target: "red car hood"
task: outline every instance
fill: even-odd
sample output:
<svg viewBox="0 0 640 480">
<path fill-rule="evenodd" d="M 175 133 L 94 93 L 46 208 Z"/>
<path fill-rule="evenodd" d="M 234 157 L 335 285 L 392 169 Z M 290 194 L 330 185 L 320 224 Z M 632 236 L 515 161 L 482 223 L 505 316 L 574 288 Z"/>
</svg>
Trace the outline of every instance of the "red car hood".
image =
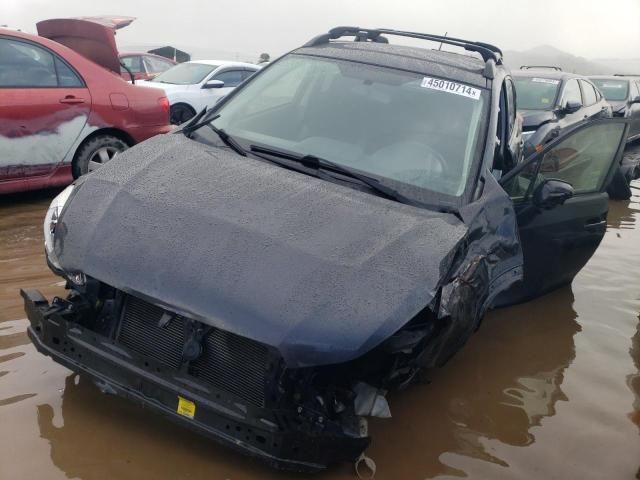
<svg viewBox="0 0 640 480">
<path fill-rule="evenodd" d="M 37 23 L 38 35 L 53 40 L 72 49 L 100 65 L 120 75 L 120 61 L 115 39 L 115 30 L 128 26 L 136 18 L 127 16 L 107 17 L 82 17 L 62 19 L 51 19 Z"/>
</svg>

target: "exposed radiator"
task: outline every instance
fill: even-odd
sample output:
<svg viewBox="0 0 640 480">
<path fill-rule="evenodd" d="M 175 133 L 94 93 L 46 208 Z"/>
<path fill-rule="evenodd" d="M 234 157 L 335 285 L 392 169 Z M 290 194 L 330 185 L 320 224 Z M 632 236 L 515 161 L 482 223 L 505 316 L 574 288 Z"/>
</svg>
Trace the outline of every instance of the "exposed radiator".
<svg viewBox="0 0 640 480">
<path fill-rule="evenodd" d="M 269 351 L 264 345 L 249 339 L 218 329 L 213 329 L 205 338 L 203 343 L 204 354 L 190 364 L 188 370 L 190 375 L 219 389 L 230 393 L 256 406 L 264 406 L 266 373 Z M 192 321 L 176 315 L 165 327 L 158 326 L 165 311 L 161 308 L 132 296 L 128 296 L 125 302 L 121 326 L 118 336 L 119 343 L 135 352 L 163 363 L 175 369 L 179 368 L 182 362 L 182 352 L 186 337 L 186 323 Z"/>
</svg>

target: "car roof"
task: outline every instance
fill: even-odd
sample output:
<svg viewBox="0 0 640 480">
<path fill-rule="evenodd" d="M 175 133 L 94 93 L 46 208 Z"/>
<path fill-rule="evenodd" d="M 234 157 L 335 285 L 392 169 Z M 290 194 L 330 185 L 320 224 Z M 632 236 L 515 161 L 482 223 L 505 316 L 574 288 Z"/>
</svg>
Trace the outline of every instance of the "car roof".
<svg viewBox="0 0 640 480">
<path fill-rule="evenodd" d="M 259 68 L 259 66 L 255 64 L 243 62 L 223 60 L 192 60 L 186 63 L 212 65 L 222 67 L 226 67 L 233 66 L 242 67 Z"/>
<path fill-rule="evenodd" d="M 548 69 L 542 68 L 538 69 L 530 68 L 532 69 L 512 71 L 512 76 L 514 77 L 527 78 L 532 77 L 545 78 L 561 80 L 566 80 L 575 78 L 578 79 L 587 79 L 587 76 L 582 75 L 569 72 L 559 71 Z"/>
<path fill-rule="evenodd" d="M 624 81 L 637 80 L 640 78 L 640 77 L 632 76 L 625 76 L 605 75 L 590 75 L 589 78 L 592 79 L 614 80 Z"/>
<path fill-rule="evenodd" d="M 331 58 L 368 64 L 429 75 L 456 80 L 482 88 L 487 88 L 489 80 L 483 76 L 485 63 L 482 59 L 474 56 L 446 51 L 421 48 L 387 43 L 368 42 L 332 41 L 315 46 L 303 46 L 290 53 L 295 54 Z"/>
</svg>

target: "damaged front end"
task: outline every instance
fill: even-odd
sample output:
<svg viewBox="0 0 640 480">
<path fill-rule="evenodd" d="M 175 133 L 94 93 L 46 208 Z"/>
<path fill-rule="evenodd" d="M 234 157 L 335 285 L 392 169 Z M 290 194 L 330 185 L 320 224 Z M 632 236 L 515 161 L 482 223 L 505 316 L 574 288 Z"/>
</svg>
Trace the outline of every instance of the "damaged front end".
<svg viewBox="0 0 640 480">
<path fill-rule="evenodd" d="M 22 294 L 30 324 L 28 334 L 38 350 L 71 369 L 91 375 L 103 391 L 118 394 L 156 409 L 195 430 L 224 444 L 261 459 L 276 468 L 299 471 L 316 471 L 337 463 L 355 460 L 370 443 L 364 414 L 370 414 L 363 405 L 371 399 L 372 387 L 359 386 L 360 395 L 351 389 L 346 378 L 330 378 L 328 370 L 318 371 L 312 368 L 286 369 L 277 351 L 265 345 L 181 316 L 88 278 L 84 287 L 75 286 L 67 299 L 55 298 L 50 305 L 37 290 L 23 290 Z"/>
<path fill-rule="evenodd" d="M 38 350 L 71 369 L 91 375 L 103 392 L 117 394 L 154 408 L 196 431 L 281 469 L 312 472 L 343 462 L 357 462 L 369 443 L 367 417 L 391 417 L 385 395 L 388 390 L 402 388 L 412 382 L 423 368 L 426 345 L 436 339 L 450 319 L 439 322 L 427 307 L 402 329 L 364 356 L 342 364 L 289 369 L 276 350 L 264 344 L 213 327 L 170 311 L 141 298 L 125 293 L 84 275 L 77 275 L 67 285 L 71 291 L 66 299 L 56 297 L 50 304 L 37 290 L 22 290 L 29 323 L 28 334 Z"/>
</svg>

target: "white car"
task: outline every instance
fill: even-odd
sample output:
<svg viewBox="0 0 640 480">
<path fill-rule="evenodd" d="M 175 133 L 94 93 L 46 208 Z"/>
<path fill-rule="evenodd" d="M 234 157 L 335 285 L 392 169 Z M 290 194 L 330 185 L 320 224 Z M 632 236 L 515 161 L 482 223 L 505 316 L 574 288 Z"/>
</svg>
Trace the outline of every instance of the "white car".
<svg viewBox="0 0 640 480">
<path fill-rule="evenodd" d="M 248 63 L 216 60 L 198 60 L 179 64 L 165 71 L 152 80 L 136 82 L 136 85 L 141 85 L 149 87 L 161 88 L 165 91 L 170 103 L 170 119 L 172 124 L 180 124 L 188 120 L 205 107 L 210 108 L 218 101 L 225 96 L 246 79 L 262 68 L 258 65 Z"/>
</svg>

